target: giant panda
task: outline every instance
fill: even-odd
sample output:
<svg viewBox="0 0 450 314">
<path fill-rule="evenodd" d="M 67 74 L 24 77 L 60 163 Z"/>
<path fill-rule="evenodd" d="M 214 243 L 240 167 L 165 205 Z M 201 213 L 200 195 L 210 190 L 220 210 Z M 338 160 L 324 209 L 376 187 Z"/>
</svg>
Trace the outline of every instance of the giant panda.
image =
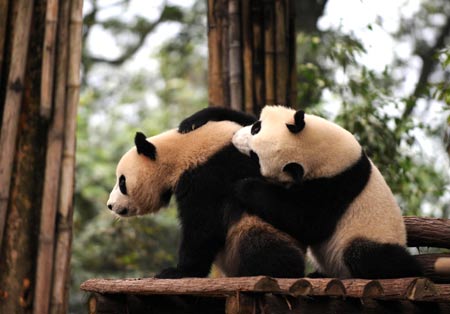
<svg viewBox="0 0 450 314">
<path fill-rule="evenodd" d="M 188 134 L 183 134 L 174 129 L 147 139 L 143 133 L 136 133 L 135 146 L 125 153 L 118 163 L 116 172 L 117 180 L 107 203 L 109 209 L 121 217 L 137 216 L 155 212 L 168 204 L 172 194 L 176 197 L 178 211 L 181 227 L 181 240 L 177 267 L 162 270 L 156 277 L 161 278 L 206 277 L 210 271 L 211 265 L 214 261 L 226 276 L 245 276 L 266 275 L 276 277 L 302 277 L 304 273 L 304 249 L 290 236 L 279 231 L 256 216 L 247 215 L 245 206 L 234 196 L 234 184 L 242 178 L 259 176 L 259 168 L 257 163 L 239 152 L 231 143 L 232 136 L 241 126 L 232 122 L 225 121 L 209 123 Z M 232 118 L 243 124 L 255 122 L 255 117 L 238 114 L 242 121 L 237 118 Z"/>
<path fill-rule="evenodd" d="M 313 275 L 343 278 L 388 278 L 418 276 L 422 275 L 421 267 L 406 249 L 406 232 L 400 209 L 391 191 L 380 172 L 368 157 L 352 134 L 338 125 L 317 116 L 280 106 L 266 106 L 262 111 L 259 120 L 253 124 L 239 130 L 233 137 L 233 144 L 243 153 L 258 159 L 261 173 L 265 178 L 246 178 L 237 183 L 235 189 L 238 198 L 257 215 L 277 228 L 286 232 L 309 247 L 313 259 L 319 271 Z M 221 118 L 203 111 L 202 115 L 188 118 L 192 126 L 201 125 L 207 121 L 209 115 L 214 121 Z"/>
</svg>

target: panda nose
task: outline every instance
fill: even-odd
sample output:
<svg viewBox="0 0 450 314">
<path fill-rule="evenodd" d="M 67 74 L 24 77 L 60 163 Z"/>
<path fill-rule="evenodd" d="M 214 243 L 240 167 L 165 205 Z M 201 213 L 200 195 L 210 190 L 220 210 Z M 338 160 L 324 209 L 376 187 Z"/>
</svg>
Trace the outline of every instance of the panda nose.
<svg viewBox="0 0 450 314">
<path fill-rule="evenodd" d="M 112 210 L 112 206 L 113 205 L 109 204 L 106 206 L 111 210 Z"/>
</svg>

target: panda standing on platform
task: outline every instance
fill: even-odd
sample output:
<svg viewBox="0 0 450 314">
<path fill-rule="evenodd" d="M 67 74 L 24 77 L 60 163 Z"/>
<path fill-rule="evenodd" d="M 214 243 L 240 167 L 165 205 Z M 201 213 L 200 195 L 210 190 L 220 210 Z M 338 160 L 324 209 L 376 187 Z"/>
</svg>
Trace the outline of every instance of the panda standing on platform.
<svg viewBox="0 0 450 314">
<path fill-rule="evenodd" d="M 116 170 L 117 182 L 111 193 L 107 204 L 108 208 L 121 217 L 128 217 L 155 212 L 169 203 L 172 193 L 176 196 L 181 227 L 181 242 L 177 267 L 165 269 L 156 276 L 160 278 L 205 277 L 209 274 L 212 263 L 216 263 L 226 276 L 245 276 L 266 275 L 276 277 L 302 277 L 304 273 L 303 248 L 290 236 L 276 229 L 256 216 L 248 215 L 242 203 L 234 195 L 234 184 L 247 177 L 259 177 L 258 163 L 239 152 L 231 143 L 232 136 L 244 124 L 250 124 L 255 121 L 255 117 L 229 112 L 230 118 L 242 125 L 227 121 L 210 123 L 199 129 L 183 135 L 176 130 L 171 130 L 148 139 L 141 133 L 136 133 L 135 146 L 121 158 Z"/>
<path fill-rule="evenodd" d="M 233 144 L 242 152 L 259 160 L 261 174 L 266 178 L 249 178 L 241 180 L 236 187 L 237 197 L 249 208 L 254 209 L 254 213 L 279 229 L 288 233 L 309 247 L 318 270 L 317 276 L 348 278 L 390 278 L 416 276 L 422 275 L 421 267 L 406 249 L 406 232 L 400 209 L 390 189 L 377 168 L 366 155 L 353 135 L 339 126 L 322 118 L 284 107 L 278 106 L 266 106 L 261 113 L 260 120 L 238 131 L 233 138 Z M 210 116 L 207 108 L 201 113 L 187 119 L 192 128 L 204 124 L 208 119 L 220 121 L 220 115 L 216 112 Z M 230 115 L 223 109 L 224 117 Z"/>
</svg>

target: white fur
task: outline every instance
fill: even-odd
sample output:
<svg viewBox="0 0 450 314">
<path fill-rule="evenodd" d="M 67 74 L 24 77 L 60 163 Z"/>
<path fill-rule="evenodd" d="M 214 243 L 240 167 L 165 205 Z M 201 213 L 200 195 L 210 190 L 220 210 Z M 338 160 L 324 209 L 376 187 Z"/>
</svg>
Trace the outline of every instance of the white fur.
<svg viewBox="0 0 450 314">
<path fill-rule="evenodd" d="M 282 182 L 291 182 L 292 178 L 282 170 L 285 165 L 291 162 L 301 163 L 305 171 L 305 179 L 333 176 L 341 172 L 353 164 L 361 157 L 361 147 L 353 135 L 338 125 L 313 115 L 305 115 L 305 128 L 300 132 L 296 134 L 289 131 L 285 124 L 294 124 L 294 110 L 277 106 L 266 106 L 261 113 L 261 131 L 253 136 L 250 133 L 250 127 L 240 129 L 233 137 L 233 143 L 242 153 L 253 151 L 258 155 L 263 176 Z M 390 189 L 376 166 L 372 164 L 372 172 L 366 187 L 362 192 L 350 205 L 340 220 L 332 237 L 319 245 L 315 245 L 310 248 L 313 258 L 318 265 L 321 271 L 330 275 L 343 278 L 350 276 L 350 272 L 344 264 L 342 256 L 343 250 L 349 242 L 356 238 L 361 237 L 381 243 L 391 243 L 406 246 L 406 233 L 400 209 Z"/>
</svg>

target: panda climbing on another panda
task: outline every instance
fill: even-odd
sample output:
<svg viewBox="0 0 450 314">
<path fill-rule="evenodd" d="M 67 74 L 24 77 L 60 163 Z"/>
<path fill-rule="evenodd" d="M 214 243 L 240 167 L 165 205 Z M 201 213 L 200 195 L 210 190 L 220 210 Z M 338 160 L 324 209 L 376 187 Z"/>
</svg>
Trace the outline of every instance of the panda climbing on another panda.
<svg viewBox="0 0 450 314">
<path fill-rule="evenodd" d="M 318 270 L 315 275 L 342 278 L 388 278 L 422 276 L 422 268 L 406 248 L 406 232 L 401 212 L 390 189 L 377 168 L 367 156 L 353 135 L 341 127 L 320 117 L 280 106 L 265 106 L 259 120 L 235 133 L 233 143 L 241 152 L 259 160 L 260 170 L 265 179 L 256 177 L 243 179 L 236 186 L 236 196 L 255 214 L 309 247 Z M 220 113 L 208 115 L 208 108 L 199 113 L 187 118 L 182 133 L 202 125 L 209 120 L 220 120 Z M 222 109 L 224 117 L 230 116 L 229 109 Z"/>
<path fill-rule="evenodd" d="M 304 249 L 290 236 L 276 229 L 256 216 L 247 215 L 245 206 L 234 196 L 234 184 L 243 178 L 260 176 L 257 162 L 238 152 L 231 142 L 233 134 L 244 124 L 250 124 L 255 121 L 255 117 L 230 113 L 229 119 L 237 121 L 242 125 L 227 121 L 209 123 L 203 127 L 188 134 L 182 134 L 174 129 L 147 139 L 143 133 L 137 133 L 135 139 L 136 146 L 129 150 L 119 161 L 116 172 L 117 180 L 107 203 L 108 208 L 121 217 L 135 216 L 155 212 L 168 204 L 172 194 L 176 197 L 181 228 L 181 240 L 178 263 L 176 267 L 163 270 L 156 276 L 160 278 L 205 277 L 209 274 L 212 263 L 216 263 L 226 276 L 247 276 L 266 275 L 276 277 L 302 277 L 304 273 Z"/>
</svg>

